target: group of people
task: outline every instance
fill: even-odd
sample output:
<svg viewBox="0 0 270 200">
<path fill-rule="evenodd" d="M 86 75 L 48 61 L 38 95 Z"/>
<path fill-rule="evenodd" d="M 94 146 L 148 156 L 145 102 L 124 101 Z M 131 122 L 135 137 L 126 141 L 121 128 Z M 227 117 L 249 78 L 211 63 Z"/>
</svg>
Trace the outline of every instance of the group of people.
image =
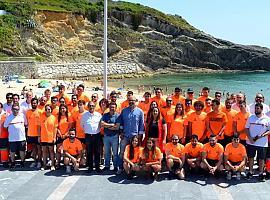
<svg viewBox="0 0 270 200">
<path fill-rule="evenodd" d="M 187 172 L 202 173 L 218 176 L 225 170 L 227 179 L 230 180 L 234 174 L 239 181 L 242 172 L 246 172 L 246 177 L 250 179 L 253 175 L 254 158 L 257 158 L 259 167 L 259 180 L 264 181 L 270 174 L 270 150 L 268 146 L 270 131 L 270 110 L 268 105 L 264 103 L 264 96 L 257 92 L 254 103 L 247 105 L 245 95 L 241 93 L 229 95 L 223 102 L 221 92 L 216 92 L 214 97 L 209 96 L 209 87 L 204 87 L 196 100 L 193 88 L 187 88 L 187 95 L 183 97 L 181 88 L 176 87 L 174 93 L 163 98 L 161 88 L 156 88 L 154 97 L 150 92 L 145 92 L 142 100 L 138 101 L 132 91 L 128 91 L 125 101 L 119 102 L 115 91 L 111 91 L 109 99 L 103 98 L 99 100 L 98 93 L 93 93 L 90 98 L 84 91 L 84 85 L 77 86 L 71 97 L 65 93 L 65 85 L 59 85 L 59 93 L 53 97 L 50 90 L 46 89 L 43 96 L 38 99 L 34 97 L 32 91 L 27 92 L 25 101 L 21 103 L 19 94 L 6 93 L 6 103 L 0 103 L 0 156 L 3 167 L 15 168 L 16 153 L 20 158 L 20 167 L 24 167 L 26 152 L 30 152 L 34 161 L 29 166 L 44 170 L 48 167 L 52 170 L 58 169 L 62 160 L 66 168 L 66 172 L 77 171 L 82 166 L 87 166 L 90 174 L 94 169 L 98 174 L 105 170 L 114 170 L 118 175 L 125 171 L 129 180 L 140 171 L 150 177 L 157 178 L 162 169 L 169 169 L 169 178 L 176 177 L 184 180 Z M 101 165 L 105 166 L 101 170 Z"/>
</svg>

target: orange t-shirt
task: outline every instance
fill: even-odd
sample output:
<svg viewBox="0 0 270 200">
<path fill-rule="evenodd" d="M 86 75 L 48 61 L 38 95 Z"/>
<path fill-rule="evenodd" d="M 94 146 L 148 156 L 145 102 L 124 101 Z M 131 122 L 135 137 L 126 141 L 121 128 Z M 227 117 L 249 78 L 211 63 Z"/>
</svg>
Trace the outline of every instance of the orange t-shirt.
<svg viewBox="0 0 270 200">
<path fill-rule="evenodd" d="M 4 123 L 6 119 L 7 116 L 6 113 L 4 113 L 0 115 L 0 138 L 8 138 L 8 131 L 5 127 L 4 129 Z"/>
<path fill-rule="evenodd" d="M 221 112 L 216 113 L 213 111 L 209 113 L 208 112 L 206 119 L 206 123 L 209 123 L 210 128 L 215 135 L 217 135 L 220 131 L 221 130 L 224 123 L 227 123 L 227 117 L 225 113 Z M 209 131 L 207 135 L 208 137 L 210 136 L 210 132 Z"/>
<path fill-rule="evenodd" d="M 228 122 L 227 120 L 226 126 L 224 132 L 224 134 L 228 136 L 232 136 L 233 134 L 233 120 L 237 113 L 238 112 L 232 109 L 230 110 L 229 111 L 225 109 L 224 112 L 226 114 L 227 118 Z"/>
<path fill-rule="evenodd" d="M 41 115 L 40 119 L 41 131 L 40 135 L 41 141 L 42 142 L 52 143 L 55 139 L 56 136 L 55 131 L 55 130 L 57 127 L 58 126 L 57 119 L 54 115 L 51 115 L 48 117 L 44 114 L 45 115 Z"/>
<path fill-rule="evenodd" d="M 127 107 L 129 106 L 129 102 L 130 101 L 126 100 L 122 102 L 121 105 L 121 110 L 122 110 Z"/>
<path fill-rule="evenodd" d="M 183 104 L 184 106 L 185 101 L 185 97 L 184 97 L 180 95 L 179 96 L 178 98 L 176 95 L 173 95 L 172 98 L 172 104 L 175 105 L 179 102 Z"/>
<path fill-rule="evenodd" d="M 221 144 L 217 143 L 216 144 L 213 148 L 210 144 L 211 143 L 206 143 L 203 147 L 203 148 L 202 152 L 206 153 L 206 158 L 208 159 L 215 160 L 219 160 L 220 156 L 223 154 L 224 150 L 223 146 Z"/>
<path fill-rule="evenodd" d="M 86 104 L 87 103 L 90 101 L 90 97 L 89 99 L 88 95 L 84 94 L 84 92 L 79 96 L 78 94 L 78 100 L 84 100 Z"/>
<path fill-rule="evenodd" d="M 170 138 L 175 134 L 179 136 L 179 139 L 183 138 L 184 134 L 184 126 L 188 125 L 188 122 L 186 116 L 182 117 L 183 116 L 176 116 L 176 119 L 174 119 L 174 115 L 170 115 L 168 118 L 168 123 L 170 124 L 170 128 L 168 132 L 168 136 L 166 137 Z"/>
<path fill-rule="evenodd" d="M 246 131 L 244 130 L 246 130 L 245 127 L 246 122 L 250 115 L 249 111 L 248 113 L 247 111 L 244 115 L 242 112 L 238 112 L 234 118 L 234 122 L 236 122 L 236 126 L 237 132 L 240 132 L 240 136 L 239 136 L 241 140 L 247 140 L 248 137 L 247 136 L 245 133 Z M 245 132 L 241 132 L 241 131 L 245 131 Z"/>
<path fill-rule="evenodd" d="M 31 137 L 37 137 L 38 135 L 38 126 L 40 126 L 40 117 L 42 113 L 41 114 L 40 110 L 37 109 L 34 111 L 33 112 L 31 108 L 30 110 L 26 111 L 26 117 L 28 124 L 28 128 L 27 135 Z"/>
<path fill-rule="evenodd" d="M 153 158 L 153 152 L 151 151 L 150 150 L 149 155 L 147 159 L 144 154 L 144 150 L 143 147 L 140 151 L 140 158 L 146 162 L 147 163 L 151 162 L 155 162 L 161 160 L 163 156 L 161 150 L 157 147 L 156 146 L 155 158 Z"/>
<path fill-rule="evenodd" d="M 175 110 L 175 106 L 172 106 L 169 108 L 165 106 L 166 107 L 162 107 L 160 110 L 161 113 L 163 118 L 164 118 L 166 122 L 169 121 L 169 116 L 174 114 Z"/>
<path fill-rule="evenodd" d="M 79 140 L 75 138 L 74 142 L 72 143 L 69 138 L 68 138 L 64 140 L 63 143 L 63 150 L 68 152 L 69 154 L 75 156 L 73 155 L 78 155 L 80 150 L 81 152 L 83 148 L 82 149 L 82 145 L 80 141 L 81 140 Z"/>
<path fill-rule="evenodd" d="M 72 114 L 73 113 L 79 110 L 78 105 L 74 106 L 73 105 L 69 105 L 68 108 L 68 112 Z"/>
<path fill-rule="evenodd" d="M 205 120 L 207 116 L 207 114 L 203 112 L 202 111 L 200 115 L 195 114 L 197 113 L 196 112 L 192 112 L 187 118 L 188 122 L 191 123 L 192 133 L 192 134 L 196 134 L 198 136 L 199 140 L 202 138 L 205 132 L 206 128 L 205 124 Z"/>
<path fill-rule="evenodd" d="M 144 118 L 146 121 L 147 114 L 150 108 L 151 101 L 150 101 L 147 103 L 146 104 L 143 100 L 143 102 L 139 102 L 138 106 L 141 110 L 142 108 L 142 110 L 144 113 Z"/>
<path fill-rule="evenodd" d="M 184 153 L 190 158 L 195 158 L 200 157 L 201 153 L 203 149 L 203 144 L 198 142 L 196 146 L 194 148 L 191 143 L 186 144 L 184 148 Z"/>
<path fill-rule="evenodd" d="M 165 99 L 161 98 L 163 97 L 159 98 L 155 96 L 152 98 L 151 97 L 151 101 L 156 101 L 158 105 L 158 108 L 162 108 L 162 107 L 166 106 L 166 103 Z"/>
<path fill-rule="evenodd" d="M 239 143 L 238 147 L 237 148 L 233 147 L 232 143 L 230 143 L 226 145 L 224 155 L 227 156 L 227 159 L 232 162 L 240 162 L 244 159 L 243 158 L 247 156 L 246 150 L 244 145 L 243 145 Z"/>
<path fill-rule="evenodd" d="M 209 113 L 213 110 L 212 109 L 211 107 L 205 107 L 203 110 L 204 112 L 208 114 Z"/>
<path fill-rule="evenodd" d="M 70 105 L 71 104 L 71 100 L 69 96 L 65 94 L 62 95 L 58 94 L 54 96 L 58 98 L 58 102 L 60 105 L 59 100 L 62 96 L 63 98 L 64 96 L 65 100 L 66 105 Z"/>
<path fill-rule="evenodd" d="M 137 163 L 139 162 L 140 154 L 141 147 L 138 146 L 134 148 L 134 155 L 133 159 L 129 159 L 130 155 L 130 145 L 128 145 L 125 147 L 124 156 L 124 157 L 128 158 L 132 163 Z"/>
<path fill-rule="evenodd" d="M 42 112 L 45 112 L 45 104 L 44 106 L 40 105 L 38 105 L 37 108 L 38 109 Z"/>
<path fill-rule="evenodd" d="M 57 119 L 59 112 L 59 107 L 57 105 L 52 111 L 52 115 L 54 115 Z"/>
<path fill-rule="evenodd" d="M 61 118 L 59 122 L 58 123 L 58 128 L 60 131 L 61 135 L 65 135 L 68 131 L 71 126 L 72 122 L 73 124 L 73 119 L 69 113 L 68 118 L 68 120 L 66 116 L 61 116 Z"/>
<path fill-rule="evenodd" d="M 83 128 L 82 128 L 80 123 L 81 119 L 81 118 L 85 112 L 88 112 L 86 111 L 85 111 L 81 113 L 78 111 L 74 113 L 73 112 L 72 118 L 73 116 L 73 120 L 75 123 L 76 133 L 76 137 L 79 138 L 85 138 L 85 134 Z"/>
<path fill-rule="evenodd" d="M 178 143 L 176 146 L 172 143 L 167 143 L 165 147 L 165 151 L 167 158 L 170 154 L 171 155 L 178 158 L 182 158 L 184 147 L 183 145 Z"/>
</svg>

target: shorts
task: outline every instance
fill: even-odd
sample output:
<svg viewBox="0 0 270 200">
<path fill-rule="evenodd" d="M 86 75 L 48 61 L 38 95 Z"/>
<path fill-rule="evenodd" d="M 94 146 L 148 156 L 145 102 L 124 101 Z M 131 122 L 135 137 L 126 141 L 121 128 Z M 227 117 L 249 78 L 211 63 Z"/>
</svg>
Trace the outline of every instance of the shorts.
<svg viewBox="0 0 270 200">
<path fill-rule="evenodd" d="M 26 149 L 26 141 L 16 141 L 14 142 L 9 142 L 9 146 L 10 152 L 15 153 L 17 151 L 25 151 Z"/>
<path fill-rule="evenodd" d="M 216 166 L 216 164 L 217 164 L 219 160 L 206 159 L 209 165 L 212 166 Z"/>
<path fill-rule="evenodd" d="M 0 138 L 0 150 L 3 149 L 8 149 L 9 145 L 8 138 Z"/>
<path fill-rule="evenodd" d="M 54 143 L 45 142 L 41 142 L 41 146 L 54 146 Z"/>
<path fill-rule="evenodd" d="M 78 138 L 77 137 L 78 141 L 79 139 L 82 144 L 86 144 L 85 138 Z"/>
<path fill-rule="evenodd" d="M 175 161 L 173 161 L 174 165 L 173 163 L 172 170 L 173 172 L 177 172 L 175 171 L 182 168 L 180 168 L 180 163 Z"/>
<path fill-rule="evenodd" d="M 28 136 L 27 139 L 28 144 L 39 144 L 38 137 L 39 136 L 35 136 L 31 137 L 33 136 Z"/>
<path fill-rule="evenodd" d="M 231 164 L 231 165 L 235 166 L 239 166 L 241 164 L 241 160 L 240 162 L 233 162 L 229 160 L 228 160 Z"/>
<path fill-rule="evenodd" d="M 59 138 L 57 138 L 56 143 L 57 144 L 62 144 L 64 140 L 65 139 Z"/>
<path fill-rule="evenodd" d="M 254 158 L 256 154 L 257 151 L 257 158 L 261 160 L 264 160 L 266 158 L 267 150 L 269 148 L 265 147 L 261 147 L 247 144 L 246 151 L 247 149 L 247 154 L 248 158 Z"/>
</svg>

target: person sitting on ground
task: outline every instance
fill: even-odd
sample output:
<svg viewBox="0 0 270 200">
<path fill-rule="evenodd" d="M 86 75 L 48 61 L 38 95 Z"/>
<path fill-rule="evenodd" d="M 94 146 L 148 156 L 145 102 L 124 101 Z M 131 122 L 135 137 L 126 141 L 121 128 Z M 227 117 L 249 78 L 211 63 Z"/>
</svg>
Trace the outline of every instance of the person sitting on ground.
<svg viewBox="0 0 270 200">
<path fill-rule="evenodd" d="M 241 177 L 241 173 L 239 172 L 243 172 L 245 169 L 246 164 L 247 156 L 246 150 L 244 145 L 240 143 L 239 133 L 235 133 L 233 136 L 232 141 L 231 143 L 227 144 L 224 154 L 224 160 L 225 168 L 227 171 L 227 179 L 230 180 L 231 180 L 232 176 L 232 173 L 236 173 L 236 177 L 239 181 Z"/>
<path fill-rule="evenodd" d="M 162 154 L 159 148 L 155 146 L 155 140 L 152 138 L 148 138 L 145 146 L 140 152 L 140 156 L 142 168 L 142 170 L 147 173 L 146 174 L 151 176 L 155 179 L 157 179 L 158 175 L 158 174 L 161 170 L 161 163 L 163 155 Z"/>
<path fill-rule="evenodd" d="M 66 173 L 71 173 L 71 165 L 73 166 L 75 171 L 78 171 L 79 169 L 80 162 L 82 157 L 82 150 L 83 150 L 81 142 L 76 137 L 76 131 L 74 128 L 70 128 L 72 129 L 69 129 L 69 138 L 65 139 L 63 143 L 64 161 L 64 163 L 66 167 Z"/>
<path fill-rule="evenodd" d="M 140 150 L 138 136 L 136 135 L 132 137 L 131 140 L 130 144 L 126 146 L 123 159 L 124 160 L 123 165 L 125 171 L 127 175 L 127 179 L 132 179 L 135 172 L 140 170 L 139 160 L 139 156 Z"/>
<path fill-rule="evenodd" d="M 186 166 L 187 170 L 193 170 L 196 172 L 198 172 L 200 168 L 201 160 L 201 153 L 203 149 L 203 144 L 199 142 L 198 141 L 198 135 L 193 134 L 191 137 L 191 139 L 190 143 L 186 144 L 184 149 L 185 159 Z"/>
<path fill-rule="evenodd" d="M 224 149 L 222 145 L 218 143 L 217 142 L 217 137 L 215 134 L 211 134 L 209 140 L 209 142 L 204 145 L 202 152 L 202 157 L 201 168 L 205 170 L 211 174 L 216 175 L 218 176 L 219 174 L 223 169 L 223 164 L 222 166 L 223 159 L 223 155 Z"/>
<path fill-rule="evenodd" d="M 173 135 L 171 140 L 172 142 L 166 144 L 165 150 L 166 156 L 167 167 L 169 168 L 169 178 L 173 177 L 171 176 L 173 175 L 177 175 L 177 178 L 182 180 L 185 179 L 185 174 L 183 166 L 184 166 L 185 158 L 185 154 L 183 153 L 184 147 L 182 144 L 178 143 L 179 142 L 179 138 L 178 135 Z"/>
</svg>

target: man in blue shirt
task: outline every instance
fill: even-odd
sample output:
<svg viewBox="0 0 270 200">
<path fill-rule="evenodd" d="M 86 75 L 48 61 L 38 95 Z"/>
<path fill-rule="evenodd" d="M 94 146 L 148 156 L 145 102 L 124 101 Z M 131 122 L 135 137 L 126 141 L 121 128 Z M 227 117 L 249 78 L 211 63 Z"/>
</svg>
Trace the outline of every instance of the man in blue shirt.
<svg viewBox="0 0 270 200">
<path fill-rule="evenodd" d="M 126 145 L 129 144 L 130 140 L 134 135 L 138 135 L 141 142 L 144 132 L 144 114 L 142 110 L 136 106 L 136 99 L 134 96 L 130 96 L 129 99 L 129 107 L 123 109 L 118 119 L 119 119 L 118 123 L 120 123 L 120 127 L 123 131 L 120 136 L 121 138 L 120 146 L 119 161 L 119 169 L 117 173 L 117 174 L 121 174 L 123 170 L 123 156 L 125 149 Z"/>
<path fill-rule="evenodd" d="M 109 170 L 110 168 L 111 149 L 112 147 L 113 157 L 113 161 L 114 171 L 117 171 L 118 157 L 119 137 L 119 123 L 116 123 L 117 119 L 119 115 L 120 114 L 116 113 L 117 105 L 115 102 L 111 102 L 109 105 L 110 112 L 104 114 L 101 120 L 101 127 L 104 127 L 104 139 L 103 137 L 104 146 L 105 166 L 103 170 Z"/>
</svg>

